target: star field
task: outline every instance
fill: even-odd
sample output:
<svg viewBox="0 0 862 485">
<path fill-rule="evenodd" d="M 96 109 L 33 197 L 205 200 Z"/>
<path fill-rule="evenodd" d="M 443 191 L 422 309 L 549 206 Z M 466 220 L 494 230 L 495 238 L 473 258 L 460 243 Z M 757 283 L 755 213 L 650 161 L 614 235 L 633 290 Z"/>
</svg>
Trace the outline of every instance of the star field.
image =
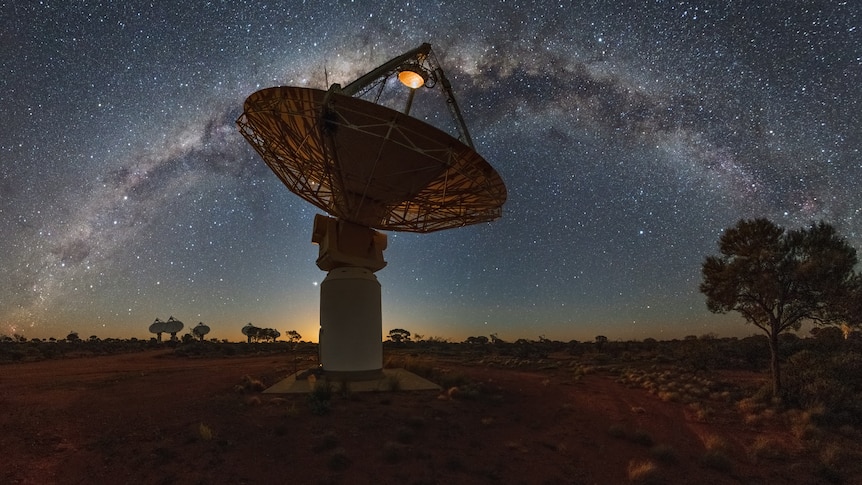
<svg viewBox="0 0 862 485">
<path fill-rule="evenodd" d="M 425 235 L 389 233 L 388 266 L 377 274 L 383 288 L 384 334 L 392 327 L 455 340 L 494 333 L 507 340 L 543 336 L 554 339 L 678 338 L 692 334 L 747 335 L 755 332 L 736 315 L 710 315 L 698 290 L 702 259 L 716 252 L 719 233 L 741 218 L 766 217 L 789 228 L 823 219 L 832 224 L 859 250 L 862 240 L 862 7 L 853 2 L 616 2 L 374 2 L 193 2 L 181 5 L 140 2 L 45 2 L 0 6 L 0 253 L 0 334 L 63 338 L 72 329 L 84 336 L 147 337 L 146 328 L 156 318 L 177 317 L 190 329 L 201 320 L 212 328 L 211 337 L 237 340 L 245 323 L 298 332 L 316 341 L 319 283 L 326 275 L 314 265 L 318 249 L 310 241 L 315 208 L 287 190 L 239 134 L 235 123 L 246 97 L 258 89 L 284 84 L 324 89 L 332 82 L 346 83 L 406 50 L 430 41 L 452 84 L 478 152 L 500 172 L 510 193 L 502 219 L 491 223 Z"/>
</svg>

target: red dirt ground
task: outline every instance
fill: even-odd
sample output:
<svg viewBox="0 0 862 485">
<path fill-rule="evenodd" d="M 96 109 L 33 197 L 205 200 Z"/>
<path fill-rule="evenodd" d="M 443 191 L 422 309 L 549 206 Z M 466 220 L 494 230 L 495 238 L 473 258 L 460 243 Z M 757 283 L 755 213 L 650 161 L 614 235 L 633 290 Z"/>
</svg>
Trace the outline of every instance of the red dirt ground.
<svg viewBox="0 0 862 485">
<path fill-rule="evenodd" d="M 730 410 L 704 424 L 693 418 L 684 404 L 663 401 L 643 390 L 627 388 L 607 376 L 592 374 L 577 381 L 566 367 L 520 370 L 439 359 L 434 365 L 467 378 L 479 392 L 463 391 L 446 400 L 436 390 L 336 394 L 329 414 L 312 415 L 305 394 L 281 395 L 240 393 L 235 389 L 247 374 L 271 384 L 293 372 L 283 355 L 188 359 L 160 350 L 130 354 L 3 365 L 0 369 L 0 484 L 86 483 L 243 484 L 271 483 L 428 484 L 442 483 L 609 484 L 633 482 L 629 474 L 630 463 L 650 460 L 657 466 L 647 483 L 816 483 L 813 461 L 802 454 L 754 463 L 747 450 L 758 436 L 777 438 L 792 448 L 802 449 L 794 436 L 782 430 L 746 427 Z M 704 466 L 705 439 L 716 434 L 731 444 L 729 469 Z M 675 449 L 676 460 L 656 460 L 649 447 L 630 438 L 639 430 L 655 443 Z"/>
</svg>

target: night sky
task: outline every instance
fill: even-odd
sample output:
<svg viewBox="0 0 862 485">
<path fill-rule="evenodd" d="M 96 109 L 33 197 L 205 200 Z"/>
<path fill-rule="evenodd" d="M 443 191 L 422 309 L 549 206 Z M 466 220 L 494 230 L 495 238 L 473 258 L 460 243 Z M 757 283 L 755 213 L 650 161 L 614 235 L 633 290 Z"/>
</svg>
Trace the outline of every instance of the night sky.
<svg viewBox="0 0 862 485">
<path fill-rule="evenodd" d="M 504 1 L 382 2 L 241 1 L 177 2 L 31 0 L 0 5 L 0 334 L 63 338 L 72 330 L 86 337 L 145 337 L 153 319 L 173 316 L 191 327 L 202 321 L 212 327 L 211 337 L 239 340 L 243 324 L 299 331 L 305 339 L 317 340 L 319 283 L 326 275 L 315 266 L 318 248 L 310 242 L 316 208 L 287 190 L 238 132 L 235 121 L 248 94 L 277 84 L 325 89 L 332 81 L 343 84 L 423 42 L 431 43 L 452 84 L 478 152 L 501 173 L 510 194 L 501 220 L 427 235 L 389 232 L 388 266 L 377 274 L 383 288 L 383 326 L 459 341 L 471 335 L 564 340 L 675 338 L 691 335 L 745 336 L 757 332 L 737 315 L 712 315 L 698 289 L 703 258 L 716 252 L 720 232 L 743 218 L 766 217 L 789 229 L 824 219 L 862 250 L 862 5 L 858 2 L 675 1 L 527 2 Z"/>
</svg>

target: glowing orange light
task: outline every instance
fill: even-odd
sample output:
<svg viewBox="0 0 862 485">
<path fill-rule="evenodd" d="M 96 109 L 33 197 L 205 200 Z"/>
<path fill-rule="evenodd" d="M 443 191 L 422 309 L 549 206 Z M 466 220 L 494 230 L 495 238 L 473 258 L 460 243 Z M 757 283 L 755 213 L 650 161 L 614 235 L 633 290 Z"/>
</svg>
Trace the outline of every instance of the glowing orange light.
<svg viewBox="0 0 862 485">
<path fill-rule="evenodd" d="M 398 79 L 406 86 L 412 89 L 417 89 L 425 84 L 425 79 L 421 74 L 414 71 L 406 70 L 402 70 L 398 75 Z"/>
</svg>

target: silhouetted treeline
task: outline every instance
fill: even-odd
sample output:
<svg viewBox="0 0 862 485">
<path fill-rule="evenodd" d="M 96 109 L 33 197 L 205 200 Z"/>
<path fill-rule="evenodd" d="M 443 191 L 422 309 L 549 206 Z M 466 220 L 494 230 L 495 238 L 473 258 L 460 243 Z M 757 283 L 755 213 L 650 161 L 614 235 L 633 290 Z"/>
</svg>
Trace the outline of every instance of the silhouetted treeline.
<svg viewBox="0 0 862 485">
<path fill-rule="evenodd" d="M 159 342 L 156 338 L 144 339 L 132 338 L 128 339 L 100 338 L 92 336 L 88 339 L 26 339 L 18 336 L 14 337 L 0 336 L 0 363 L 28 362 L 62 358 L 72 358 L 129 353 L 160 349 L 173 350 L 172 355 L 191 357 L 226 356 L 289 352 L 294 351 L 294 345 L 298 345 L 297 352 L 316 352 L 316 344 L 308 343 L 297 343 L 280 341 L 264 343 L 232 342 L 214 339 L 201 341 L 190 337 L 174 342 Z"/>
</svg>

